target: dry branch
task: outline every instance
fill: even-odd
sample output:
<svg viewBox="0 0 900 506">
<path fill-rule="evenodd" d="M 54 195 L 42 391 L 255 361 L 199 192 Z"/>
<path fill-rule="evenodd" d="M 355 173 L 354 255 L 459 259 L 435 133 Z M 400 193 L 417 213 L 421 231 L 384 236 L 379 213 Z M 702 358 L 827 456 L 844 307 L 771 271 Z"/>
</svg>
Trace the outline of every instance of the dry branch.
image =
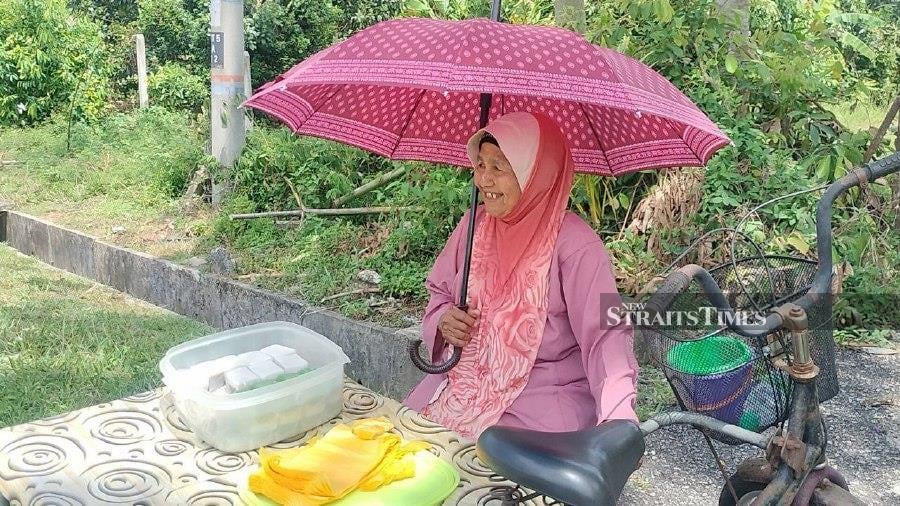
<svg viewBox="0 0 900 506">
<path fill-rule="evenodd" d="M 379 207 L 346 208 L 332 209 L 319 209 L 307 208 L 299 210 L 281 211 L 274 211 L 254 213 L 233 214 L 229 217 L 234 220 L 263 218 L 272 217 L 303 217 L 307 215 L 336 216 L 372 214 L 381 214 L 397 212 L 414 211 L 422 211 L 422 207 L 390 207 L 383 206 Z"/>
<path fill-rule="evenodd" d="M 408 171 L 408 167 L 404 166 L 383 174 L 355 189 L 350 193 L 334 200 L 333 203 L 334 207 L 339 207 L 352 199 L 384 185 L 398 178 L 403 175 Z"/>
<path fill-rule="evenodd" d="M 325 297 L 321 299 L 320 304 L 328 301 L 347 296 L 363 294 L 380 293 L 380 289 L 373 287 L 367 287 L 359 289 L 343 292 Z"/>
</svg>

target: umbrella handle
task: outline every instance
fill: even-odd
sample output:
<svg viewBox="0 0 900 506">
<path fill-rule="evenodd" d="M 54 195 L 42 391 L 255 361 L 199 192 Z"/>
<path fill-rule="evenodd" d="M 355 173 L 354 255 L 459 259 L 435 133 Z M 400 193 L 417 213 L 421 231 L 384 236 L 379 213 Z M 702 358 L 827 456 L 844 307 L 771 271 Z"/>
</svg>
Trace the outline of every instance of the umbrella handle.
<svg viewBox="0 0 900 506">
<path fill-rule="evenodd" d="M 420 351 L 422 340 L 418 339 L 410 342 L 408 349 L 410 358 L 416 367 L 427 374 L 443 374 L 451 370 L 459 362 L 463 348 L 453 347 L 453 352 L 450 358 L 446 362 L 435 364 L 428 363 L 420 356 Z"/>
<path fill-rule="evenodd" d="M 453 350 L 451 357 L 443 363 L 435 364 L 427 363 L 421 356 L 420 351 L 422 340 L 418 339 L 410 342 L 408 349 L 409 355 L 414 365 L 422 371 L 429 374 L 443 374 L 448 372 L 457 365 L 460 360 L 463 348 L 452 346 Z M 458 308 L 464 311 L 468 311 L 468 305 L 459 305 Z"/>
</svg>

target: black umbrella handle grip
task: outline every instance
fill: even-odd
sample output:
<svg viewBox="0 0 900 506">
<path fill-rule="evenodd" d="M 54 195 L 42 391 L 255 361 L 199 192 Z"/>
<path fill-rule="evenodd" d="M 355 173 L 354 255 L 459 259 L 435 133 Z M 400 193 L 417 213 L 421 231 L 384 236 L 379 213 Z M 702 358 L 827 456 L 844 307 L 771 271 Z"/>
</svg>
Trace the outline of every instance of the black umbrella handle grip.
<svg viewBox="0 0 900 506">
<path fill-rule="evenodd" d="M 443 374 L 448 372 L 457 365 L 461 358 L 462 348 L 453 346 L 453 351 L 451 357 L 442 363 L 434 364 L 426 362 L 421 356 L 420 351 L 422 340 L 418 339 L 410 342 L 408 349 L 410 358 L 416 367 L 422 371 L 429 374 Z M 468 304 L 456 306 L 464 311 L 468 311 Z"/>
<path fill-rule="evenodd" d="M 418 339 L 410 342 L 408 350 L 410 358 L 416 367 L 427 374 L 443 374 L 448 372 L 457 365 L 461 357 L 462 348 L 453 347 L 453 352 L 450 358 L 444 362 L 436 364 L 428 363 L 420 356 L 420 351 L 422 340 Z"/>
</svg>

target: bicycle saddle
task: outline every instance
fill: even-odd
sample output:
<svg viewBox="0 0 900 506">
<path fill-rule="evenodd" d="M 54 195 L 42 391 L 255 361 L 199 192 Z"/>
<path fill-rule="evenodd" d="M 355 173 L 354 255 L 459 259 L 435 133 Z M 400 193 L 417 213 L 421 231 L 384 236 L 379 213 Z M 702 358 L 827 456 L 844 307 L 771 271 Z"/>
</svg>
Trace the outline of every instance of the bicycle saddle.
<svg viewBox="0 0 900 506">
<path fill-rule="evenodd" d="M 585 430 L 555 433 L 496 426 L 487 428 L 477 440 L 476 451 L 479 458 L 495 472 L 522 486 L 571 505 L 614 505 L 630 475 L 636 470 L 645 448 L 643 434 L 636 424 L 623 420 L 612 420 Z"/>
</svg>

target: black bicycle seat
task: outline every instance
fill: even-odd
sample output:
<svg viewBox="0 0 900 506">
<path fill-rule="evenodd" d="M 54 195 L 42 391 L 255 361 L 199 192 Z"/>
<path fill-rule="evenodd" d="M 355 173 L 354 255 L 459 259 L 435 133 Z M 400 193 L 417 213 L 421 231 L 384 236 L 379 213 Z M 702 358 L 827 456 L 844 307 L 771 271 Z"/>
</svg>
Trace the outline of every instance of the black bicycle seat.
<svg viewBox="0 0 900 506">
<path fill-rule="evenodd" d="M 496 426 L 487 428 L 478 439 L 476 449 L 478 457 L 495 472 L 522 486 L 574 506 L 614 505 L 630 475 L 636 470 L 645 448 L 644 436 L 637 424 L 624 420 L 611 420 L 594 427 L 579 431 L 554 433 Z"/>
</svg>

